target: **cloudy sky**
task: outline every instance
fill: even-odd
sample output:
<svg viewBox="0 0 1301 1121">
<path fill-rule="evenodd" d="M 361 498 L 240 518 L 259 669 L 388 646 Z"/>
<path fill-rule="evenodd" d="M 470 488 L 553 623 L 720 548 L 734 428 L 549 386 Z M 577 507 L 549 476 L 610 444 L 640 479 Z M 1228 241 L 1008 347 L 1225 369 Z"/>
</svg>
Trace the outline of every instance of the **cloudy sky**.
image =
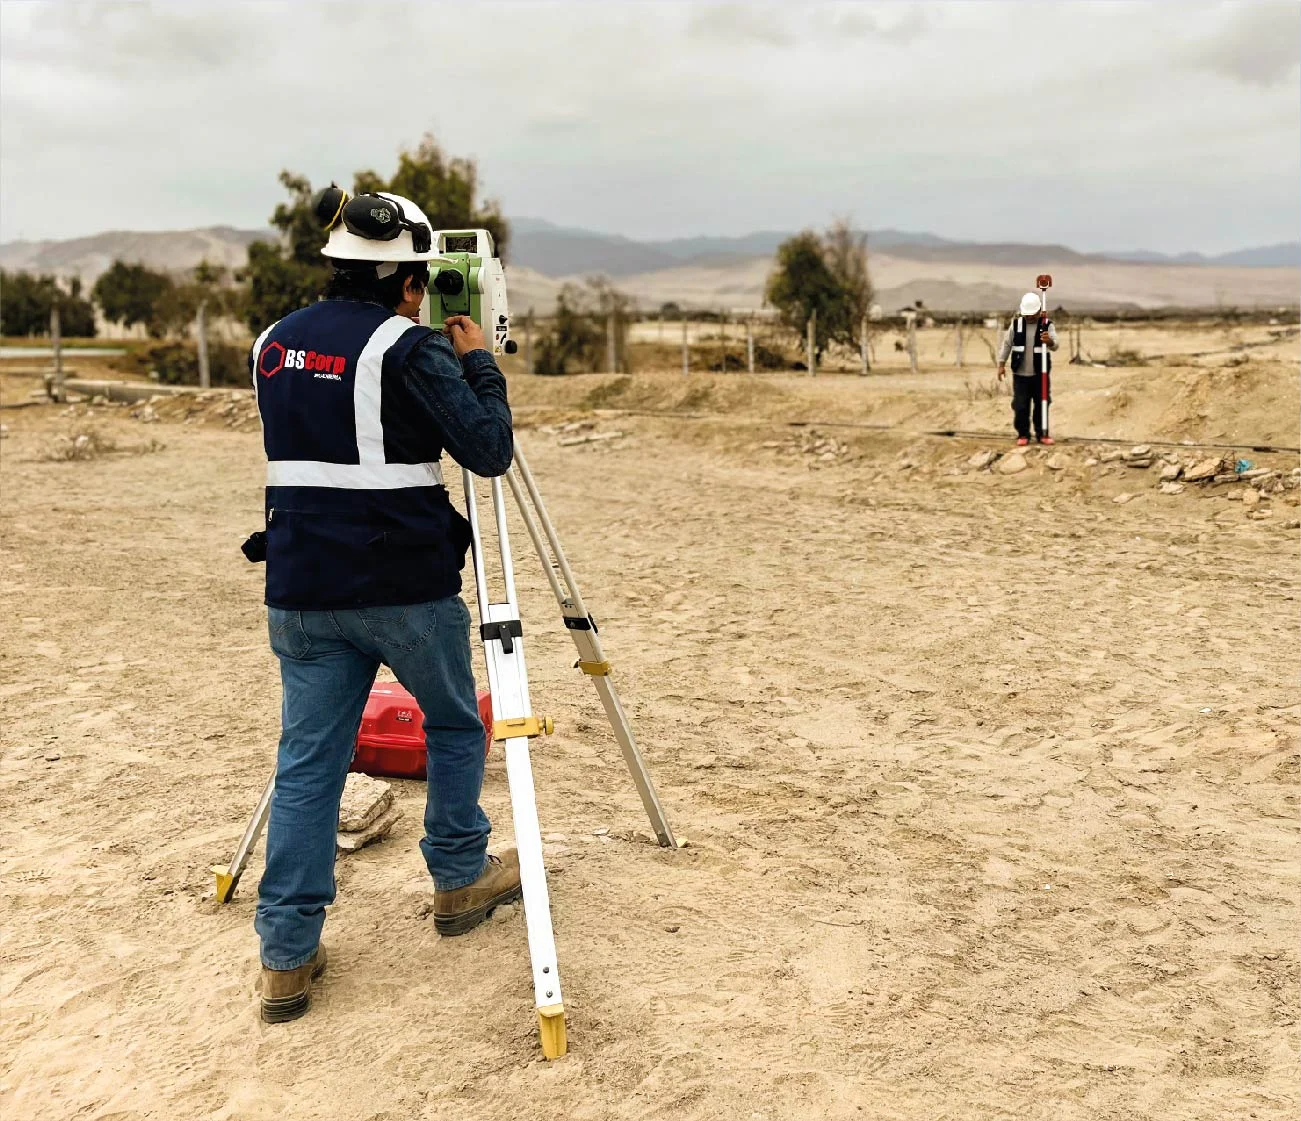
<svg viewBox="0 0 1301 1121">
<path fill-rule="evenodd" d="M 1297 238 L 1301 189 L 1301 6 L 1297 2 L 717 4 L 605 3 L 88 3 L 5 0 L 0 5 L 0 239 L 76 236 L 108 229 L 166 229 L 218 224 L 261 227 L 281 194 L 275 175 L 288 167 L 321 182 L 367 166 L 389 173 L 399 147 L 432 130 L 451 153 L 477 158 L 484 188 L 512 214 L 640 237 L 798 228 L 848 213 L 860 225 L 920 230 L 962 239 L 1057 241 L 1082 249 L 1224 250 Z"/>
</svg>

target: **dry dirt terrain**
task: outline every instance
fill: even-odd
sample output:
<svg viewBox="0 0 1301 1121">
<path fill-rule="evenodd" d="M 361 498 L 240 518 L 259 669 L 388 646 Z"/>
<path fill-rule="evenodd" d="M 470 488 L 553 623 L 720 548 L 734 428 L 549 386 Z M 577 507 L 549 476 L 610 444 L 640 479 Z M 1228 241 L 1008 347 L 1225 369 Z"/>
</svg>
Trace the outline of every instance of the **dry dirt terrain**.
<svg viewBox="0 0 1301 1121">
<path fill-rule="evenodd" d="M 257 1019 L 253 908 L 260 855 L 229 906 L 215 903 L 208 865 L 227 858 L 272 766 L 280 700 L 255 568 L 237 550 L 260 518 L 261 451 L 246 397 L 223 394 L 141 406 L 3 409 L 3 756 L 0 760 L 0 1114 L 8 1121 L 396 1121 L 534 1117 L 682 1121 L 1290 1119 L 1298 1115 L 1298 525 L 1297 454 L 1252 447 L 1297 444 L 1296 335 L 1229 367 L 1191 356 L 1174 365 L 1062 371 L 1055 417 L 1060 434 L 1094 439 L 1031 452 L 1018 470 L 1009 452 L 1007 402 L 979 376 L 947 369 L 873 376 L 511 377 L 525 447 L 595 614 L 682 850 L 651 846 L 639 803 L 536 564 L 519 559 L 534 701 L 558 726 L 533 755 L 571 1039 L 567 1058 L 547 1064 L 538 1051 L 522 915 L 511 907 L 467 938 L 440 940 L 417 844 L 422 784 L 397 782 L 402 817 L 389 840 L 339 860 L 340 895 L 325 928 L 332 961 L 306 1019 L 270 1028 Z M 1278 474 L 1162 491 L 1160 473 L 1224 454 Z M 483 796 L 501 845 L 512 836 L 504 768 L 494 752 Z M 909 436 L 934 426 L 989 430 L 989 439 Z M 20 402 L 32 383 L 9 377 L 3 399 Z"/>
</svg>

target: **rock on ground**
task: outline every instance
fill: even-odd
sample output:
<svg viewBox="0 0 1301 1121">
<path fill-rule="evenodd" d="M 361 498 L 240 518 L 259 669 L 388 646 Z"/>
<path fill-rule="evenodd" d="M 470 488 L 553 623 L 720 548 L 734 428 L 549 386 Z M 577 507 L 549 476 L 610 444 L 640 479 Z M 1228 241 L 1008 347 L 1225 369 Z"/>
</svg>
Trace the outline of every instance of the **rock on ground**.
<svg viewBox="0 0 1301 1121">
<path fill-rule="evenodd" d="M 1000 474 L 1007 475 L 1018 473 L 1026 469 L 1028 465 L 1024 455 L 1017 451 L 1008 455 L 998 463 L 997 470 Z"/>
<path fill-rule="evenodd" d="M 391 784 L 360 773 L 352 772 L 347 775 L 340 805 L 338 829 L 343 832 L 358 832 L 366 829 L 391 807 L 392 800 L 392 789 Z"/>
<path fill-rule="evenodd" d="M 336 832 L 336 848 L 342 852 L 353 852 L 388 835 L 396 821 L 402 817 L 402 810 L 391 806 L 363 830 L 352 832 Z"/>
</svg>

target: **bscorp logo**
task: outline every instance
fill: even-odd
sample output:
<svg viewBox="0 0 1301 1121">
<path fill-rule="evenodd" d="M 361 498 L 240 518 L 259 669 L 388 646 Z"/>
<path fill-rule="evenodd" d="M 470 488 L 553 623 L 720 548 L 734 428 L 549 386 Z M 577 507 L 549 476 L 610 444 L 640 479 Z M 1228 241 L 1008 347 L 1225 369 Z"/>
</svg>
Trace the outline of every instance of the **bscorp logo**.
<svg viewBox="0 0 1301 1121">
<path fill-rule="evenodd" d="M 314 371 L 316 377 L 328 380 L 339 380 L 346 367 L 346 357 L 319 353 L 314 350 L 288 349 L 278 342 L 272 340 L 262 349 L 258 363 L 259 372 L 268 379 L 283 369 L 297 369 Z"/>
</svg>

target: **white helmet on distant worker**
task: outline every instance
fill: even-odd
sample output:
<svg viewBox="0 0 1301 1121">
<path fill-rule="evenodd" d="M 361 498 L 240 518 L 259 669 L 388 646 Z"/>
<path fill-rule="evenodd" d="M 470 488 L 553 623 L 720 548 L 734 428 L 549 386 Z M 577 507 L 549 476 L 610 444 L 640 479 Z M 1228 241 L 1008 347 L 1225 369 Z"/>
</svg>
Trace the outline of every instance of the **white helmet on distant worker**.
<svg viewBox="0 0 1301 1121">
<path fill-rule="evenodd" d="M 441 255 L 434 247 L 432 226 L 423 211 L 410 199 L 388 192 L 366 193 L 351 197 L 342 188 L 332 185 L 313 196 L 313 209 L 323 228 L 329 232 L 328 242 L 321 252 L 331 258 L 381 262 L 426 261 L 441 259 Z"/>
<path fill-rule="evenodd" d="M 1022 316 L 1026 316 L 1036 314 L 1040 312 L 1043 306 L 1041 298 L 1037 293 L 1031 292 L 1027 292 L 1021 299 L 1019 311 Z"/>
</svg>

